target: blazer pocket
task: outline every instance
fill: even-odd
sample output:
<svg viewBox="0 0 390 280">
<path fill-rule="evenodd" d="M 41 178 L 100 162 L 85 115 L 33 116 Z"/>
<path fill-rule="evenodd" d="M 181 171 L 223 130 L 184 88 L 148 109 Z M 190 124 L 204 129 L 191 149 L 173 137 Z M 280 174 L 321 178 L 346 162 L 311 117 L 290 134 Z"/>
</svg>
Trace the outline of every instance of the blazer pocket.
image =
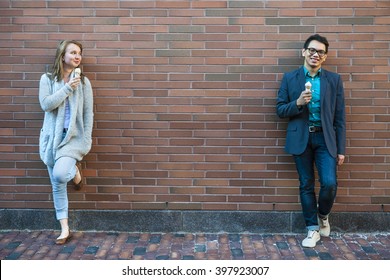
<svg viewBox="0 0 390 280">
<path fill-rule="evenodd" d="M 290 123 L 287 128 L 287 131 L 297 131 L 297 126 L 294 124 L 292 124 Z"/>
</svg>

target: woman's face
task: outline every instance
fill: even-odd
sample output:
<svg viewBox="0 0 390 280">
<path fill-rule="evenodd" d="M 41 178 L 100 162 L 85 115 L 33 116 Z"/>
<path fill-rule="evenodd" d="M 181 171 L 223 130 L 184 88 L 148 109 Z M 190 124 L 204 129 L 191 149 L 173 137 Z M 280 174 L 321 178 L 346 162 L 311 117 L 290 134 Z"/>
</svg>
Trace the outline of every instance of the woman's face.
<svg viewBox="0 0 390 280">
<path fill-rule="evenodd" d="M 81 62 L 82 58 L 81 50 L 80 47 L 75 44 L 72 43 L 67 46 L 63 60 L 64 62 L 64 68 L 68 68 L 73 69 L 79 66 Z"/>
</svg>

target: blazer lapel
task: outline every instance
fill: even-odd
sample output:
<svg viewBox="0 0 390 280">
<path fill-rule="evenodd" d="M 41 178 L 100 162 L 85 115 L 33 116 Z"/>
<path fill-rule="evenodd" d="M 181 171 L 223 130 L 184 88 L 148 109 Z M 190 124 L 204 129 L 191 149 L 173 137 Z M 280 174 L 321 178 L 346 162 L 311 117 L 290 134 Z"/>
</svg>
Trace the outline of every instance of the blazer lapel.
<svg viewBox="0 0 390 280">
<path fill-rule="evenodd" d="M 304 71 L 303 66 L 299 69 L 297 77 L 297 79 L 299 86 L 301 90 L 300 89 L 299 95 L 304 89 L 305 91 L 305 86 L 306 80 Z"/>
<path fill-rule="evenodd" d="M 321 108 L 324 108 L 324 102 L 325 98 L 329 98 L 330 97 L 326 96 L 327 94 L 327 90 L 328 80 L 326 74 L 326 73 L 322 68 L 321 72 L 320 81 L 320 98 Z"/>
<path fill-rule="evenodd" d="M 305 74 L 303 66 L 302 65 L 297 74 L 297 80 L 298 86 L 296 87 L 300 89 L 297 94 L 296 99 L 300 97 L 301 92 L 305 90 L 305 86 L 306 80 Z M 303 113 L 304 115 L 308 115 L 309 111 L 308 106 L 304 106 Z"/>
</svg>

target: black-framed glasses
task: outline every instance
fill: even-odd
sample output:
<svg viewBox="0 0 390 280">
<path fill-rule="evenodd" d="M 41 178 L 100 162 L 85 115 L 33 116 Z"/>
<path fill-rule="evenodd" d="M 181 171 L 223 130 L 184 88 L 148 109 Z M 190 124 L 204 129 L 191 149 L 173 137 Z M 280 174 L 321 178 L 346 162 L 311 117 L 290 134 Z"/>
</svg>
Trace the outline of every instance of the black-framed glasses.
<svg viewBox="0 0 390 280">
<path fill-rule="evenodd" d="M 322 50 L 318 50 L 314 48 L 308 48 L 305 50 L 308 50 L 310 55 L 314 55 L 316 53 L 320 56 L 318 57 L 323 57 L 326 53 L 326 51 Z"/>
</svg>

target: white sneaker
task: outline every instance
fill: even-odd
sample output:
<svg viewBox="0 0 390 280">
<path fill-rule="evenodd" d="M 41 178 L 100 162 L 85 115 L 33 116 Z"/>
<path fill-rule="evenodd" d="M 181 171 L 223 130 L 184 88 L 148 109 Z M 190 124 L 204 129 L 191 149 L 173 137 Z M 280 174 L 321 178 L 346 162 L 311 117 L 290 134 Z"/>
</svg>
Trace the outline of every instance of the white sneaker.
<svg viewBox="0 0 390 280">
<path fill-rule="evenodd" d="M 329 221 L 328 216 L 324 219 L 318 217 L 318 223 L 320 227 L 320 235 L 323 236 L 328 237 L 330 234 L 330 225 Z"/>
<path fill-rule="evenodd" d="M 309 230 L 308 233 L 307 237 L 302 241 L 302 245 L 303 247 L 307 247 L 312 248 L 316 246 L 316 244 L 320 239 L 320 235 L 319 231 L 313 230 Z"/>
</svg>

